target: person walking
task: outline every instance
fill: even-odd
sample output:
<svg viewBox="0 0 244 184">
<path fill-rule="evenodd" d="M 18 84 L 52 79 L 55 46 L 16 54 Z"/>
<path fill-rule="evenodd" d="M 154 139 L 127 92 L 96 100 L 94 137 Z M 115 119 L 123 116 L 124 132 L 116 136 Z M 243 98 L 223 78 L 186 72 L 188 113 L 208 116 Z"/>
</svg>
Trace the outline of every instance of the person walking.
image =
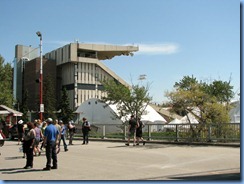
<svg viewBox="0 0 244 184">
<path fill-rule="evenodd" d="M 56 152 L 57 150 L 57 155 L 60 151 L 60 147 L 61 133 L 61 127 L 58 122 L 60 122 L 56 119 L 54 122 L 55 127 L 56 127 L 59 132 L 59 135 L 58 144 L 56 148 L 57 149 Z"/>
<path fill-rule="evenodd" d="M 89 142 L 89 132 L 91 129 L 90 124 L 84 116 L 82 120 L 83 120 L 82 128 L 83 138 L 83 145 L 86 144 L 90 143 Z"/>
<path fill-rule="evenodd" d="M 135 133 L 137 126 L 137 122 L 134 116 L 135 115 L 131 115 L 131 119 L 129 120 L 128 135 L 128 140 L 126 144 L 124 145 L 129 146 L 130 144 L 130 140 L 132 136 L 133 138 L 133 146 L 135 146 L 136 139 L 135 137 Z"/>
<path fill-rule="evenodd" d="M 33 168 L 33 151 L 34 147 L 35 135 L 34 124 L 32 122 L 28 122 L 27 125 L 27 126 L 29 130 L 29 131 L 25 137 L 24 136 L 23 147 L 23 151 L 26 155 L 26 164 L 24 168 L 25 169 Z"/>
<path fill-rule="evenodd" d="M 76 130 L 76 128 L 72 119 L 71 122 L 70 120 L 68 124 L 69 134 L 69 145 L 73 145 L 72 140 L 73 142 L 73 137 Z"/>
<path fill-rule="evenodd" d="M 138 118 L 138 125 L 137 123 L 138 127 L 136 129 L 136 138 L 137 144 L 135 145 L 139 145 L 139 142 L 140 140 L 143 141 L 143 145 L 145 145 L 145 142 L 142 136 L 142 129 L 144 126 L 144 125 L 140 118 Z"/>
<path fill-rule="evenodd" d="M 24 127 L 23 120 L 19 120 L 17 125 L 18 137 L 18 144 L 19 146 L 20 142 L 22 142 L 24 135 Z"/>
<path fill-rule="evenodd" d="M 59 132 L 57 128 L 53 125 L 53 121 L 52 118 L 48 118 L 46 121 L 47 123 L 47 127 L 45 128 L 44 135 L 44 139 L 43 141 L 46 148 L 46 160 L 47 158 L 46 167 L 42 170 L 48 171 L 52 169 L 57 169 L 57 158 L 56 145 L 58 145 L 59 136 Z M 51 168 L 51 161 L 52 161 L 53 165 Z"/>
<path fill-rule="evenodd" d="M 35 135 L 34 148 L 34 156 L 37 156 L 37 153 L 39 157 L 41 155 L 41 151 L 39 147 L 40 141 L 43 136 L 41 130 L 39 126 L 39 124 L 40 123 L 36 122 L 34 124 Z"/>
<path fill-rule="evenodd" d="M 41 129 L 42 135 L 44 135 L 45 127 L 46 129 L 47 124 L 44 120 L 42 123 Z M 42 137 L 42 143 L 40 148 L 42 151 L 43 145 L 44 147 L 43 139 Z"/>
<path fill-rule="evenodd" d="M 59 121 L 61 128 L 61 139 L 59 141 L 59 146 L 60 148 L 61 140 L 63 141 L 64 150 L 65 152 L 68 151 L 67 145 L 66 142 L 66 129 L 67 129 L 62 120 Z"/>
</svg>

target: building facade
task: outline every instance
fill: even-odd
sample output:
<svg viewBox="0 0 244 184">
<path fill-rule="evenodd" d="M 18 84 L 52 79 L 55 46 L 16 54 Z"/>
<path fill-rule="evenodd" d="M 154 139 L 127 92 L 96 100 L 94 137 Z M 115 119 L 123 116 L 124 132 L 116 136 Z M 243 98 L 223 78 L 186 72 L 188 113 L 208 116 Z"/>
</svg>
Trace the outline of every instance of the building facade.
<svg viewBox="0 0 244 184">
<path fill-rule="evenodd" d="M 130 46 L 103 45 L 92 44 L 71 43 L 69 44 L 45 54 L 45 58 L 55 60 L 57 67 L 57 78 L 58 90 L 61 90 L 62 87 L 66 87 L 69 96 L 71 108 L 75 109 L 82 103 L 87 100 L 91 98 L 96 98 L 100 99 L 107 94 L 102 92 L 103 87 L 100 81 L 106 80 L 113 79 L 119 82 L 124 85 L 129 86 L 124 80 L 117 75 L 111 70 L 102 63 L 101 60 L 111 59 L 116 56 L 125 55 L 133 55 L 132 52 L 138 51 L 138 47 Z"/>
<path fill-rule="evenodd" d="M 65 87 L 68 93 L 70 103 L 70 107 L 74 110 L 83 102 L 91 98 L 96 98 L 100 99 L 107 94 L 102 91 L 103 87 L 100 81 L 113 79 L 126 86 L 130 86 L 126 82 L 101 62 L 102 60 L 111 59 L 116 56 L 124 55 L 128 56 L 131 55 L 139 49 L 138 47 L 130 46 L 104 45 L 76 43 L 71 43 L 45 54 L 43 60 L 43 81 L 48 73 L 55 77 L 56 97 L 59 102 L 61 94 L 60 94 L 62 87 Z M 38 52 L 34 52 L 36 57 L 31 57 L 25 62 L 20 62 L 22 59 L 15 59 L 25 67 L 20 72 L 18 66 L 16 70 L 23 75 L 16 75 L 17 81 L 22 80 L 24 85 L 17 86 L 17 90 L 22 89 L 21 99 L 22 99 L 23 89 L 28 89 L 28 93 L 30 98 L 28 104 L 28 106 L 32 108 L 37 107 L 34 103 L 38 102 L 39 94 L 38 86 L 34 81 L 39 78 L 40 58 L 37 58 Z M 15 47 L 20 50 L 21 47 Z M 21 58 L 24 56 L 19 56 L 17 58 Z M 29 109 L 34 111 L 37 109 Z M 37 51 L 39 49 L 32 49 Z"/>
<path fill-rule="evenodd" d="M 19 102 L 23 101 L 22 100 L 22 95 L 24 90 L 23 83 L 23 76 L 25 65 L 25 63 L 33 59 L 38 57 L 38 48 L 34 48 L 30 46 L 16 45 L 15 48 L 15 58 L 13 62 L 14 64 L 14 71 L 13 90 L 13 95 L 15 100 Z"/>
</svg>

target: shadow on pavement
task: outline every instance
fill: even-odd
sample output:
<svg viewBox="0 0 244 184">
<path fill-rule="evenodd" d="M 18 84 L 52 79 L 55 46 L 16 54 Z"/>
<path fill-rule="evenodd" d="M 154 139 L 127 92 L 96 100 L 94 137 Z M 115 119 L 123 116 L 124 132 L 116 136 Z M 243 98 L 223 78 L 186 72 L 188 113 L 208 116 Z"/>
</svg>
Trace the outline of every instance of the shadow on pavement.
<svg viewBox="0 0 244 184">
<path fill-rule="evenodd" d="M 13 157 L 5 157 L 5 160 L 9 160 L 22 159 L 26 159 L 22 157 L 24 156 L 15 156 Z"/>
<path fill-rule="evenodd" d="M 30 169 L 16 168 L 11 168 L 7 169 L 0 169 L 0 172 L 2 172 L 2 174 L 12 174 L 21 173 L 36 172 L 43 171 L 43 169 Z"/>
<path fill-rule="evenodd" d="M 221 180 L 223 181 L 224 180 L 241 180 L 241 176 L 240 173 L 227 173 L 223 174 L 216 174 L 200 176 L 201 175 L 193 176 L 186 176 L 174 177 L 170 177 L 170 179 L 177 180 L 187 180 L 194 181 L 192 180 L 201 181 L 199 180 L 204 181 Z"/>
</svg>

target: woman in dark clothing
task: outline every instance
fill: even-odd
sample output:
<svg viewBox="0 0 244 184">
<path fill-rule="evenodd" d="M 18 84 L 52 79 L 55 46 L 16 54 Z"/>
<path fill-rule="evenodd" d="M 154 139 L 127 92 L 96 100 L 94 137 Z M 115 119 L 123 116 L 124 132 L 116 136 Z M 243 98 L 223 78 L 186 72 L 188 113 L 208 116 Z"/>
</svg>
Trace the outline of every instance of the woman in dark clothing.
<svg viewBox="0 0 244 184">
<path fill-rule="evenodd" d="M 28 169 L 33 167 L 33 151 L 34 147 L 35 135 L 34 124 L 32 122 L 28 122 L 27 124 L 27 128 L 28 126 L 29 131 L 25 137 L 24 138 L 23 146 L 23 150 L 26 154 L 26 164 L 24 168 L 24 169 Z"/>
<path fill-rule="evenodd" d="M 90 124 L 87 120 L 86 118 L 81 119 L 83 120 L 82 128 L 83 138 L 83 145 L 86 144 L 88 144 L 89 140 L 88 141 L 89 133 L 90 129 L 91 131 Z"/>
</svg>

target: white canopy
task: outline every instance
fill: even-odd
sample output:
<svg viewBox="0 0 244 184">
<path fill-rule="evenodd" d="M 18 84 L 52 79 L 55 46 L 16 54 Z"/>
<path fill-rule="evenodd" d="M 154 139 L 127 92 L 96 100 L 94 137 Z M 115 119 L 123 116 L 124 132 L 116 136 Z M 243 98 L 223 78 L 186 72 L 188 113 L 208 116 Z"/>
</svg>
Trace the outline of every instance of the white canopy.
<svg viewBox="0 0 244 184">
<path fill-rule="evenodd" d="M 75 113 L 79 114 L 80 117 L 78 118 L 79 120 L 83 118 L 81 117 L 86 117 L 87 120 L 92 123 L 111 124 L 122 124 L 122 122 L 117 116 L 117 115 L 111 107 L 105 103 L 104 103 L 98 99 L 94 98 L 92 98 L 82 103 L 75 112 Z"/>
<path fill-rule="evenodd" d="M 194 124 L 198 124 L 199 123 L 197 119 L 196 120 L 195 116 L 190 113 L 186 114 L 188 115 L 189 119 L 188 121 L 188 119 L 187 116 L 185 116 L 180 120 L 182 124 L 189 124 L 187 123 Z M 189 120 L 191 121 L 189 123 Z"/>
<path fill-rule="evenodd" d="M 10 108 L 4 105 L 0 105 L 0 109 L 1 113 L 0 114 L 4 114 L 2 113 L 8 114 L 12 114 L 14 116 L 21 116 L 24 114 L 20 112 Z"/>
<path fill-rule="evenodd" d="M 0 110 L 0 115 L 10 114 L 10 112 L 5 110 Z"/>
<path fill-rule="evenodd" d="M 112 122 L 116 123 L 114 121 L 118 122 L 118 118 L 117 120 L 119 114 L 117 104 L 112 105 L 101 102 L 99 99 L 93 98 L 82 103 L 75 112 L 76 113 L 81 114 L 79 115 L 84 116 L 88 119 L 93 122 L 101 122 L 103 123 L 108 122 Z M 166 123 L 166 120 L 158 113 L 151 106 L 147 105 L 144 116 L 142 114 L 141 120 L 145 122 L 158 123 L 162 123 L 162 124 Z M 119 120 L 124 122 L 130 118 L 130 114 L 126 115 L 128 116 L 121 118 L 123 119 Z"/>
<path fill-rule="evenodd" d="M 229 114 L 231 119 L 231 123 L 240 123 L 240 101 L 235 101 L 237 102 L 233 102 L 230 104 L 234 107 L 230 110 Z"/>
<path fill-rule="evenodd" d="M 141 121 L 146 122 L 148 122 L 160 124 L 165 124 L 167 121 L 155 110 L 149 105 L 147 105 L 145 112 L 146 110 L 146 114 L 142 115 L 141 117 Z"/>
<path fill-rule="evenodd" d="M 177 119 L 172 120 L 169 124 L 168 122 L 168 126 L 170 124 L 182 124 L 181 120 L 180 120 L 176 118 Z"/>
</svg>

